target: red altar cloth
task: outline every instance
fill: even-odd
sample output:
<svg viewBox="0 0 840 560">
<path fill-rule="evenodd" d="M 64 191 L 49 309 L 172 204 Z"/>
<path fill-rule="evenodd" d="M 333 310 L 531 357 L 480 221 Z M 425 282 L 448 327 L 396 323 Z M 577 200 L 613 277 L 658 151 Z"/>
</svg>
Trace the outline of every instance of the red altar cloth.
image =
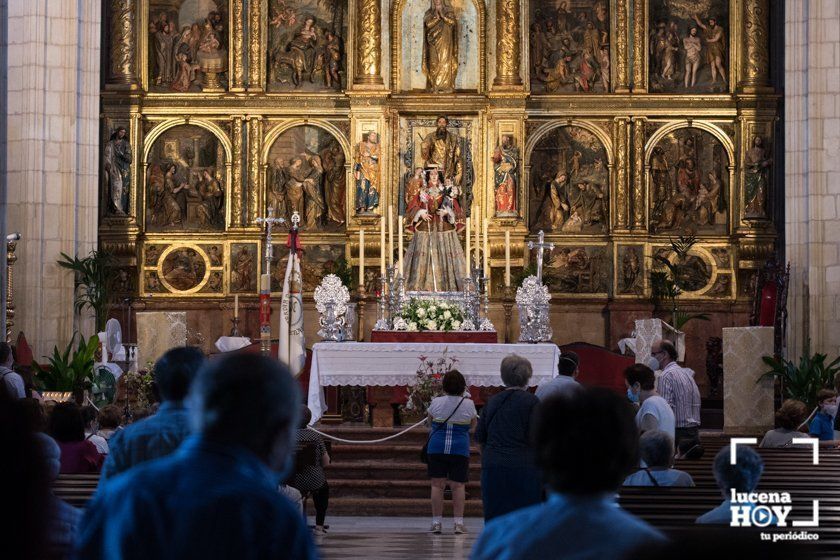
<svg viewBox="0 0 840 560">
<path fill-rule="evenodd" d="M 373 330 L 369 341 L 380 343 L 468 343 L 484 343 L 493 344 L 498 343 L 498 334 L 494 331 L 426 331 L 418 332 L 396 331 L 381 331 Z M 395 405 L 405 404 L 408 399 L 408 388 L 404 386 L 392 388 L 390 404 Z M 484 405 L 480 387 L 471 387 L 467 388 L 475 404 Z M 368 388 L 368 399 L 370 403 L 375 400 Z"/>
</svg>

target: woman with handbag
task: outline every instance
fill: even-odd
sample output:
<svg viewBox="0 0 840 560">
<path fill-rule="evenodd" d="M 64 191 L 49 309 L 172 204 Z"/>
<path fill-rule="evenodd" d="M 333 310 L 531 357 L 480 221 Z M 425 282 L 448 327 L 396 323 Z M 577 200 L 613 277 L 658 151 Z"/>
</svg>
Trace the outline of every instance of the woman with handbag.
<svg viewBox="0 0 840 560">
<path fill-rule="evenodd" d="M 501 362 L 501 377 L 506 389 L 490 399 L 482 411 L 475 434 L 482 451 L 482 465 L 481 484 L 484 516 L 486 521 L 524 507 L 540 503 L 542 496 L 541 474 L 535 465 L 533 449 L 530 444 L 531 418 L 534 408 L 539 402 L 536 396 L 526 390 L 533 368 L 527 359 L 511 354 Z"/>
<path fill-rule="evenodd" d="M 465 485 L 468 480 L 470 447 L 470 430 L 475 427 L 477 413 L 473 401 L 465 395 L 466 381 L 462 374 L 455 369 L 445 374 L 442 381 L 442 387 L 445 395 L 434 398 L 427 410 L 431 427 L 429 436 L 426 446 L 428 471 L 431 481 L 432 521 L 431 532 L 437 534 L 442 533 L 443 497 L 445 488 L 448 483 L 452 493 L 454 517 L 454 534 L 462 534 L 466 532 L 464 525 Z"/>
</svg>

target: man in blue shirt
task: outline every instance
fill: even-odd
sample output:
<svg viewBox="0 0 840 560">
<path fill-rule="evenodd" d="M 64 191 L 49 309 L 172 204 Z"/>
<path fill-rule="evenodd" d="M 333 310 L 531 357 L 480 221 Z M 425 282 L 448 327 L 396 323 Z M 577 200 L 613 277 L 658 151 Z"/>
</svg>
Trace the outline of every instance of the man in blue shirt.
<svg viewBox="0 0 840 560">
<path fill-rule="evenodd" d="M 835 440 L 834 433 L 834 417 L 837 412 L 836 394 L 833 390 L 823 389 L 817 392 L 817 398 L 819 410 L 814 416 L 809 427 L 809 434 L 819 439 L 821 443 L 832 442 Z"/>
<path fill-rule="evenodd" d="M 550 488 L 548 502 L 498 517 L 487 524 L 472 552 L 473 560 L 513 560 L 566 558 L 585 559 L 622 558 L 640 547 L 665 542 L 664 536 L 646 523 L 620 508 L 615 501 L 615 494 L 627 474 L 635 469 L 639 462 L 638 434 L 634 421 L 634 411 L 627 401 L 608 390 L 595 388 L 560 394 L 548 398 L 537 407 L 532 423 L 537 462 Z"/>
<path fill-rule="evenodd" d="M 159 394 L 163 401 L 157 413 L 116 432 L 109 441 L 110 450 L 102 469 L 101 482 L 146 461 L 166 456 L 173 452 L 190 433 L 189 414 L 183 402 L 198 371 L 206 361 L 201 351 L 194 347 L 182 347 L 169 350 L 156 363 L 154 369 L 154 378 Z"/>
<path fill-rule="evenodd" d="M 278 492 L 278 484 L 289 467 L 294 450 L 293 435 L 297 423 L 299 392 L 287 368 L 275 360 L 256 355 L 241 354 L 224 358 L 201 370 L 192 389 L 191 409 L 197 430 L 176 452 L 164 458 L 148 462 L 116 477 L 104 486 L 89 506 L 84 516 L 76 552 L 79 558 L 138 559 L 232 558 L 243 559 L 315 559 L 317 555 L 303 518 L 290 501 Z"/>
</svg>

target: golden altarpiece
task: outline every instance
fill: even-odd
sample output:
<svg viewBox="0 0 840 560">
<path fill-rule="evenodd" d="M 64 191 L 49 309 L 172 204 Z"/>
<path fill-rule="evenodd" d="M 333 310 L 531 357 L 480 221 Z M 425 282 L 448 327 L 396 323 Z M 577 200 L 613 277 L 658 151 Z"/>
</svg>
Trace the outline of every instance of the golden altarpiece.
<svg viewBox="0 0 840 560">
<path fill-rule="evenodd" d="M 713 321 L 695 326 L 700 337 L 746 321 L 752 274 L 774 250 L 772 147 L 779 95 L 769 86 L 768 0 L 108 0 L 105 20 L 109 65 L 102 96 L 101 246 L 119 258 L 118 288 L 135 309 L 190 310 L 209 341 L 224 333 L 236 294 L 245 313 L 242 330 L 256 336 L 256 303 L 264 240 L 256 220 L 271 208 L 277 216 L 299 211 L 304 248 L 304 291 L 310 293 L 326 270 L 345 260 L 355 268 L 359 255 L 359 231 L 365 228 L 370 290 L 375 290 L 380 250 L 379 221 L 402 213 L 435 158 L 429 151 L 436 138 L 451 138 L 458 151 L 451 165 L 440 163 L 441 177 L 455 182 L 463 215 L 472 217 L 473 232 L 487 224 L 493 312 L 500 314 L 507 231 L 510 236 L 510 259 L 515 272 L 534 260 L 525 248 L 541 229 L 555 246 L 546 261 L 545 276 L 553 294 L 552 320 L 559 342 L 579 340 L 610 346 L 629 332 L 632 319 L 650 316 L 652 256 L 668 254 L 669 240 L 683 234 L 696 235 L 688 274 L 680 281 L 686 305 L 711 313 Z M 286 251 L 277 249 L 271 272 L 273 291 L 280 291 Z"/>
</svg>

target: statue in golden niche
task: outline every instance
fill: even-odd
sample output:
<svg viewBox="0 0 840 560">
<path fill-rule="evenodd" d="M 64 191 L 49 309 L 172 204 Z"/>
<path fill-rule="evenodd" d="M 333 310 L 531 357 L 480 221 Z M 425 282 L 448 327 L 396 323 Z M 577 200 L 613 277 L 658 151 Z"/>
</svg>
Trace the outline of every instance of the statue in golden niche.
<svg viewBox="0 0 840 560">
<path fill-rule="evenodd" d="M 434 92 L 453 92 L 458 66 L 458 27 L 457 16 L 454 9 L 444 0 L 431 0 L 431 5 L 424 15 L 424 31 L 422 69 L 427 78 L 427 90 Z"/>
</svg>

